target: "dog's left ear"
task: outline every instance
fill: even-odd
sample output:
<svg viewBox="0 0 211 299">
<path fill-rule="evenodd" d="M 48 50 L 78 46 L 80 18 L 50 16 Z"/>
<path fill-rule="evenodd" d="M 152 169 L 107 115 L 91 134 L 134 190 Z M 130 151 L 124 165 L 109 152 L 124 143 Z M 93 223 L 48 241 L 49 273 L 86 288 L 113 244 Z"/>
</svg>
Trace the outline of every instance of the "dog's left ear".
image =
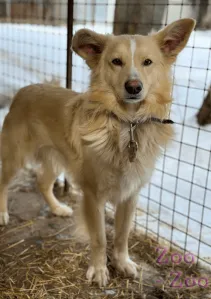
<svg viewBox="0 0 211 299">
<path fill-rule="evenodd" d="M 186 45 L 190 36 L 190 35 L 194 28 L 196 23 L 194 19 L 186 18 L 187 19 L 182 19 L 174 22 L 167 26 L 156 34 L 155 33 L 155 37 L 157 41 L 159 46 L 165 57 L 169 58 L 170 62 L 174 62 L 177 56 L 182 50 Z"/>
<path fill-rule="evenodd" d="M 107 36 L 102 34 L 99 34 L 91 30 L 86 29 L 82 29 L 78 31 L 77 31 L 73 37 L 72 42 L 72 49 L 80 56 L 86 60 L 86 62 L 90 68 L 92 68 L 99 62 L 100 56 L 104 49 L 107 40 Z"/>
</svg>

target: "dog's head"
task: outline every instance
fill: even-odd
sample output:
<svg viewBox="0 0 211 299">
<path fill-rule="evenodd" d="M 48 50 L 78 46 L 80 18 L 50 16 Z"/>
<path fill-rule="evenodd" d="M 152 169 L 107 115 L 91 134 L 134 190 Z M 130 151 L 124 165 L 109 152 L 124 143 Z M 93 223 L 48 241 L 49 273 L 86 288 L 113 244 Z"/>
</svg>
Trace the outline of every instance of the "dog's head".
<svg viewBox="0 0 211 299">
<path fill-rule="evenodd" d="M 194 19 L 182 19 L 167 26 L 162 30 L 157 33 L 148 36 L 134 35 L 121 35 L 119 36 L 98 34 L 90 30 L 84 29 L 79 30 L 73 37 L 72 45 L 72 49 L 84 59 L 92 71 L 91 86 L 91 90 L 101 90 L 109 94 L 113 94 L 117 103 L 125 105 L 138 103 L 162 101 L 166 102 L 170 99 L 171 82 L 169 75 L 170 67 L 174 62 L 180 51 L 184 48 L 195 25 Z"/>
</svg>

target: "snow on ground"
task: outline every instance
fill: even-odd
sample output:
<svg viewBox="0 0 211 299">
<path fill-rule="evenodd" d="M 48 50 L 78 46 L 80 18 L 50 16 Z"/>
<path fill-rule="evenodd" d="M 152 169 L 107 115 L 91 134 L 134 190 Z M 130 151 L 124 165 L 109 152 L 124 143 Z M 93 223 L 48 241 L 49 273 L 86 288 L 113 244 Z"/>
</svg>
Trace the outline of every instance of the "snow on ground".
<svg viewBox="0 0 211 299">
<path fill-rule="evenodd" d="M 175 80 L 173 92 L 174 100 L 172 107 L 171 117 L 176 123 L 177 135 L 172 145 L 158 162 L 150 186 L 146 186 L 142 191 L 138 205 L 144 212 L 135 218 L 142 227 L 146 227 L 161 238 L 171 240 L 176 244 L 206 259 L 211 258 L 211 236 L 210 232 L 211 226 L 211 161 L 210 157 L 211 143 L 211 125 L 199 129 L 195 116 L 203 100 L 205 92 L 211 81 L 211 57 L 210 53 L 211 31 L 193 33 L 187 47 L 179 57 L 173 73 Z M 66 28 L 36 25 L 0 24 L 0 94 L 11 95 L 13 91 L 28 84 L 52 79 L 52 75 L 60 80 L 61 85 L 65 87 L 66 67 Z M 89 71 L 80 57 L 73 55 L 73 75 L 72 88 L 81 92 L 87 88 L 89 80 Z M 112 33 L 111 25 L 96 24 L 85 26 L 102 33 Z M 1 124 L 7 109 L 1 109 L 0 114 Z M 74 31 L 84 26 L 76 25 Z M 200 243 L 199 238 L 210 246 Z"/>
</svg>

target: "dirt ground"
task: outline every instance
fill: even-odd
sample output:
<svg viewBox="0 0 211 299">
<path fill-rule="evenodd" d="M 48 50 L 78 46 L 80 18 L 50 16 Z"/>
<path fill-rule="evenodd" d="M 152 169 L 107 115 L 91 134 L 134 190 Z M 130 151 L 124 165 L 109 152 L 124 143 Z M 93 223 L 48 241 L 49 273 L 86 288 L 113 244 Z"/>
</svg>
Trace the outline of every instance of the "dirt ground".
<svg viewBox="0 0 211 299">
<path fill-rule="evenodd" d="M 109 298 L 171 299 L 211 298 L 211 274 L 199 269 L 194 265 L 181 264 L 177 266 L 171 263 L 164 265 L 157 262 L 158 254 L 156 250 L 158 244 L 151 239 L 147 239 L 136 232 L 132 232 L 129 245 L 131 256 L 141 267 L 140 277 L 134 280 L 123 276 L 114 269 L 110 263 L 112 250 L 113 226 L 113 219 L 107 213 L 108 265 L 111 276 L 110 284 L 105 288 L 98 288 L 95 284 L 91 284 L 86 280 L 85 275 L 89 260 L 89 244 L 80 243 L 73 236 L 73 219 L 57 217 L 52 215 L 36 188 L 35 178 L 32 171 L 24 171 L 11 185 L 9 200 L 10 222 L 7 227 L 0 227 L 0 299 L 38 299 Z M 202 276 L 207 278 L 208 283 L 205 287 L 201 286 L 187 287 L 184 280 L 188 277 L 195 277 L 196 281 Z M 172 271 L 180 271 L 184 273 L 176 284 L 182 283 L 181 288 L 171 285 L 175 276 L 171 276 Z M 70 204 L 74 197 L 70 194 L 59 198 Z M 57 189 L 56 193 L 61 195 L 61 190 Z"/>
</svg>

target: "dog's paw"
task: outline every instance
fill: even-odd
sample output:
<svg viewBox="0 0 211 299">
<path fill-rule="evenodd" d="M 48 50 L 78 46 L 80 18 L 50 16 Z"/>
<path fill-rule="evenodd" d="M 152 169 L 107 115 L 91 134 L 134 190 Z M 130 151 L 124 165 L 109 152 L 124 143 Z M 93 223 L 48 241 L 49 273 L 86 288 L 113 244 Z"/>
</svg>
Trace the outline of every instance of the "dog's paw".
<svg viewBox="0 0 211 299">
<path fill-rule="evenodd" d="M 113 264 L 114 266 L 118 271 L 122 273 L 127 277 L 129 276 L 130 277 L 136 278 L 138 275 L 139 266 L 128 257 L 126 258 L 118 258 L 114 259 Z"/>
<path fill-rule="evenodd" d="M 9 220 L 9 216 L 8 212 L 0 212 L 0 224 L 1 226 L 6 225 L 8 224 Z"/>
<path fill-rule="evenodd" d="M 109 278 L 109 272 L 106 266 L 95 267 L 93 266 L 89 266 L 88 270 L 86 274 L 86 278 L 90 281 L 89 282 L 95 281 L 94 282 L 98 283 L 99 287 L 104 287 L 108 284 Z"/>
<path fill-rule="evenodd" d="M 69 217 L 71 216 L 73 212 L 71 208 L 68 206 L 62 203 L 60 203 L 60 204 L 53 209 L 52 208 L 52 213 L 58 216 Z"/>
</svg>

